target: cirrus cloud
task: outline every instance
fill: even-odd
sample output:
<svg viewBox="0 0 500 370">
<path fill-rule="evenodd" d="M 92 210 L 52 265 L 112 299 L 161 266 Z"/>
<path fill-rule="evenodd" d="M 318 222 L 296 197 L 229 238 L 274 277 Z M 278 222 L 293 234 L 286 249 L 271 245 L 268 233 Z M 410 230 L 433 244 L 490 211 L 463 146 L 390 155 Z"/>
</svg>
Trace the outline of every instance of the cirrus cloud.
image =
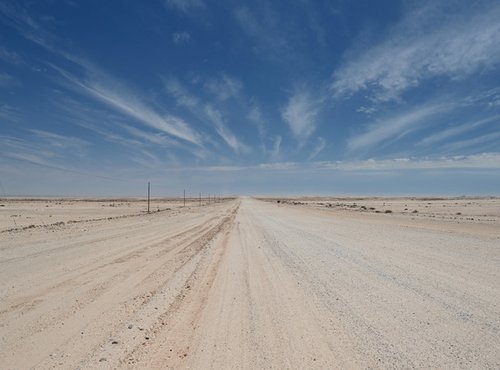
<svg viewBox="0 0 500 370">
<path fill-rule="evenodd" d="M 379 101 L 397 100 L 403 91 L 419 85 L 426 79 L 443 76 L 452 79 L 461 79 L 483 70 L 491 69 L 500 62 L 500 21 L 500 4 L 487 2 L 481 6 L 472 6 L 467 11 L 454 13 L 448 8 L 432 2 L 413 10 L 396 25 L 381 42 L 345 59 L 343 65 L 334 72 L 331 87 L 336 97 L 348 96 L 361 91 L 370 90 L 369 95 L 372 99 Z"/>
<path fill-rule="evenodd" d="M 302 90 L 296 92 L 290 96 L 286 106 L 281 111 L 282 119 L 287 123 L 295 137 L 303 140 L 308 138 L 314 131 L 317 125 L 317 121 L 316 119 L 319 112 L 319 104 L 318 100 L 313 98 L 312 94 L 306 91 Z"/>
</svg>

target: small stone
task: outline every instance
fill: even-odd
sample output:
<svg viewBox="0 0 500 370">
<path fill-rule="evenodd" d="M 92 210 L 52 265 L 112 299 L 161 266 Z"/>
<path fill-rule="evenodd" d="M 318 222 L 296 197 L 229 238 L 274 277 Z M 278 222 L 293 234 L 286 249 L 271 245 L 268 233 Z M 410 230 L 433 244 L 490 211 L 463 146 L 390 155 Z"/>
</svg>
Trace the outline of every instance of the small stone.
<svg viewBox="0 0 500 370">
<path fill-rule="evenodd" d="M 112 344 L 118 344 L 118 341 L 115 340 L 110 343 Z"/>
<path fill-rule="evenodd" d="M 128 326 L 128 329 L 132 329 L 133 327 L 132 323 L 131 325 L 130 323 Z"/>
<path fill-rule="evenodd" d="M 150 339 L 149 336 L 146 336 L 145 339 L 148 340 Z"/>
<path fill-rule="evenodd" d="M 104 357 L 103 357 L 99 359 L 99 362 L 104 362 L 108 360 Z"/>
</svg>

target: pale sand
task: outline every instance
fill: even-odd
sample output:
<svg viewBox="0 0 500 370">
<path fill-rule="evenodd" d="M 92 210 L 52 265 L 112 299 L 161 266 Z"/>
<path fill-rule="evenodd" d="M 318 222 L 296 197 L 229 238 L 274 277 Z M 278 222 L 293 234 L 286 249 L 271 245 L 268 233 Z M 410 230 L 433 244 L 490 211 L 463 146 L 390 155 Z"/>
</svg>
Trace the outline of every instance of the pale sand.
<svg viewBox="0 0 500 370">
<path fill-rule="evenodd" d="M 500 203 L 498 199 L 447 199 L 443 200 L 294 198 L 278 204 L 276 199 L 259 200 L 243 198 L 199 207 L 195 200 L 184 208 L 178 201 L 166 200 L 157 204 L 161 211 L 145 215 L 144 201 L 41 201 L 1 200 L 0 215 L 0 369 L 44 368 L 322 368 L 500 368 Z"/>
</svg>

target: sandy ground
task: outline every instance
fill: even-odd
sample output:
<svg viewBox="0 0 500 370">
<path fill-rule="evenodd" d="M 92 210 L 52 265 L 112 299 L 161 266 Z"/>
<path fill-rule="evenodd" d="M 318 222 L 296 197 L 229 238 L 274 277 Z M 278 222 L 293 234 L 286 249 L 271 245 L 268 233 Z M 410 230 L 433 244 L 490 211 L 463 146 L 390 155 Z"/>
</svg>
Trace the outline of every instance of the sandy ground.
<svg viewBox="0 0 500 370">
<path fill-rule="evenodd" d="M 60 211 L 51 213 L 62 221 L 48 222 L 38 202 L 2 203 L 0 230 L 0 369 L 49 368 L 232 368 L 500 368 L 500 229 L 498 199 L 438 200 L 387 199 L 341 200 L 328 199 L 260 200 L 243 198 L 202 206 L 174 207 L 165 205 L 162 211 L 145 215 L 142 209 L 100 206 L 109 202 L 59 204 Z M 21 215 L 17 218 L 38 217 L 34 227 L 10 227 L 9 213 Z M 78 220 L 80 206 L 84 218 Z"/>
<path fill-rule="evenodd" d="M 413 218 L 419 218 L 434 219 L 459 223 L 466 221 L 474 221 L 477 223 L 489 223 L 496 224 L 500 223 L 500 198 L 391 198 L 327 198 L 311 197 L 309 198 L 261 198 L 262 200 L 282 203 L 299 206 L 307 206 L 319 208 L 324 207 L 339 210 L 357 211 L 367 213 L 390 213 L 402 216 L 410 216 Z"/>
<path fill-rule="evenodd" d="M 70 223 L 101 220 L 111 218 L 129 217 L 147 213 L 147 199 L 62 199 L 40 198 L 29 199 L 15 198 L 0 198 L 0 232 L 26 228 L 59 226 L 63 223 Z M 199 199 L 187 198 L 185 204 L 183 199 L 173 198 L 153 198 L 150 202 L 150 212 L 159 212 L 180 209 L 185 206 L 192 206 L 209 205 L 214 201 L 204 197 Z"/>
</svg>

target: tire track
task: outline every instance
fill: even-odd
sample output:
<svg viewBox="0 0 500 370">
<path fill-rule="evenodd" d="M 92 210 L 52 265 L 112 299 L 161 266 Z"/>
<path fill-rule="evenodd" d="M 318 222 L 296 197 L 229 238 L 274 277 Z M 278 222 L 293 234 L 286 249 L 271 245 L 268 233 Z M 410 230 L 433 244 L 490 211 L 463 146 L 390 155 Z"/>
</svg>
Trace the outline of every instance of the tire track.
<svg viewBox="0 0 500 370">
<path fill-rule="evenodd" d="M 68 353 L 66 344 L 74 342 L 76 347 L 81 346 L 81 355 L 86 354 L 82 345 L 86 336 L 90 343 L 106 334 L 102 328 L 116 325 L 117 317 L 125 318 L 149 302 L 159 287 L 167 283 L 177 272 L 179 268 L 193 258 L 226 220 L 226 213 L 235 205 L 227 204 L 214 209 L 214 213 L 201 217 L 187 215 L 189 219 L 195 219 L 198 224 L 187 228 L 183 227 L 183 222 L 173 230 L 166 229 L 159 221 L 155 227 L 156 236 L 143 238 L 144 243 L 136 242 L 130 244 L 126 237 L 115 240 L 104 239 L 102 245 L 112 246 L 112 250 L 119 251 L 107 255 L 105 259 L 89 264 L 84 264 L 78 269 L 69 272 L 64 280 L 56 279 L 57 283 L 38 290 L 36 294 L 2 301 L 0 317 L 3 323 L 0 327 L 1 333 L 0 367 L 4 364 L 15 363 L 23 367 L 41 361 L 39 365 L 44 368 L 50 364 L 74 364 L 74 358 L 55 356 L 48 357 L 48 353 L 56 352 Z M 50 342 L 39 346 L 46 337 L 53 338 Z M 29 359 L 19 354 L 28 351 L 30 355 Z M 88 249 L 84 248 L 80 253 L 86 256 Z M 107 311 L 113 313 L 116 317 L 107 317 Z M 102 321 L 106 316 L 110 322 Z M 161 214 L 156 220 L 161 221 Z"/>
</svg>

